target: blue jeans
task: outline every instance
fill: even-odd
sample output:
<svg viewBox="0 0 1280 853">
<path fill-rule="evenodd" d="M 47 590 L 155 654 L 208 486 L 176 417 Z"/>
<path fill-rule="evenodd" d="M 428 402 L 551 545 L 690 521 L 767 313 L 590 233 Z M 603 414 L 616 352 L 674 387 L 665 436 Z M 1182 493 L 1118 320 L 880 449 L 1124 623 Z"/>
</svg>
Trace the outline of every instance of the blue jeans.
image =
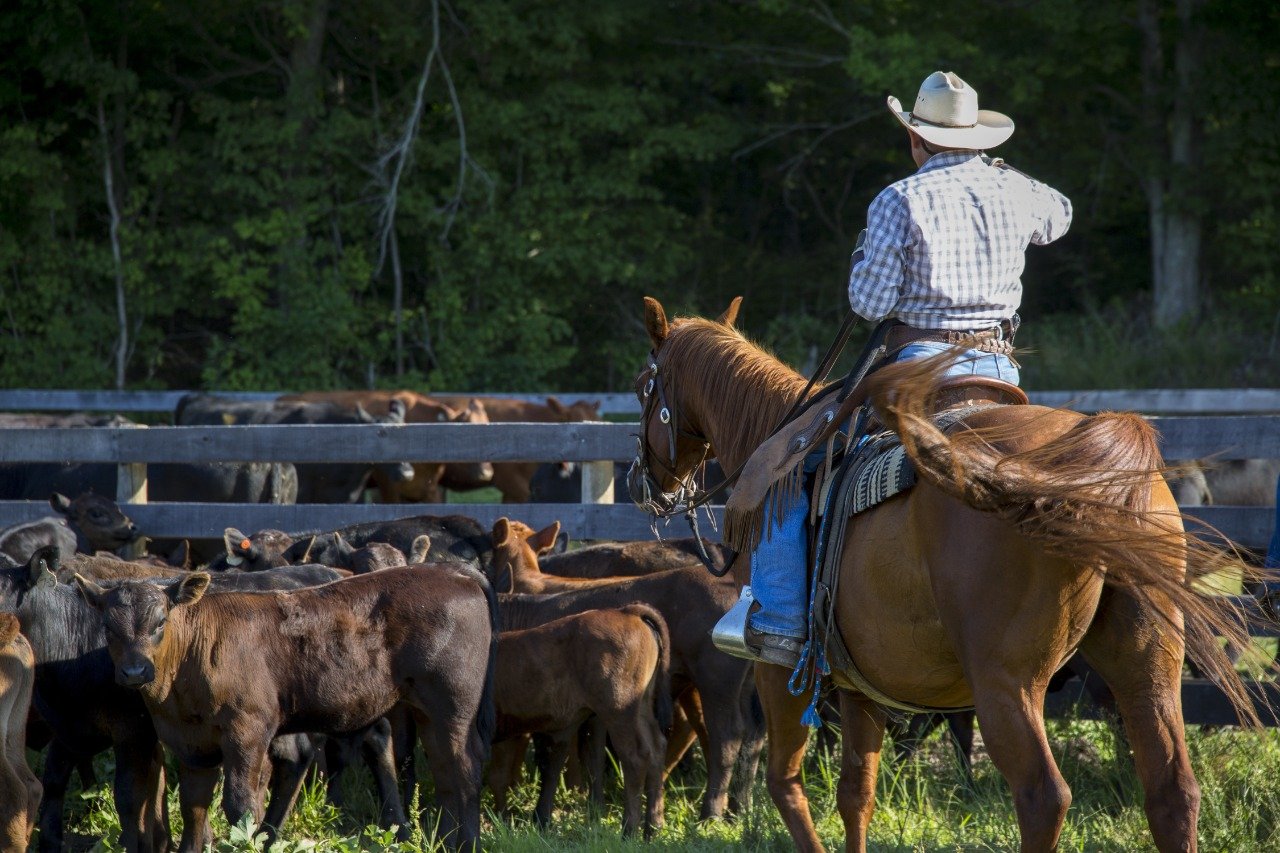
<svg viewBox="0 0 1280 853">
<path fill-rule="evenodd" d="M 809 504 L 806 496 L 802 496 L 786 507 L 779 523 L 774 523 L 770 535 L 762 536 L 760 543 L 752 553 L 751 591 L 761 608 L 749 617 L 749 625 L 757 631 L 801 639 L 807 638 L 807 534 L 805 523 Z M 1020 377 L 1019 371 L 1007 356 L 968 350 L 943 375 L 983 375 L 1017 384 Z M 903 348 L 895 361 L 931 356 L 953 348 L 948 344 L 922 341 Z M 764 518 L 772 519 L 772 508 L 766 505 Z M 1280 552 L 1280 539 L 1272 547 Z"/>
</svg>

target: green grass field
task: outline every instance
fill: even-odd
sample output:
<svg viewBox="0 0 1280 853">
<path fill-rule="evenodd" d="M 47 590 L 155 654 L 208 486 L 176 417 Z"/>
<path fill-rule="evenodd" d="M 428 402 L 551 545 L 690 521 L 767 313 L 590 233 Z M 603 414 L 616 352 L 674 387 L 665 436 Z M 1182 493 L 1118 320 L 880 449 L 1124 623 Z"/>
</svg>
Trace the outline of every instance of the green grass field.
<svg viewBox="0 0 1280 853">
<path fill-rule="evenodd" d="M 915 760 L 899 767 L 887 755 L 879 780 L 878 808 L 870 828 L 873 851 L 1001 851 L 1018 849 L 1018 832 L 1009 792 L 1002 778 L 981 750 L 975 764 L 975 784 L 968 788 L 947 743 L 935 736 Z M 698 823 L 697 814 L 702 778 L 699 770 L 678 771 L 667 785 L 666 826 L 650 845 L 620 837 L 620 786 L 613 780 L 606 814 L 589 817 L 583 793 L 561 788 L 551 830 L 541 834 L 525 820 L 508 826 L 486 811 L 484 819 L 485 848 L 526 853 L 549 851 L 786 851 L 792 846 L 759 778 L 755 781 L 753 806 L 734 821 Z M 1188 734 L 1190 751 L 1203 794 L 1200 833 L 1202 851 L 1280 851 L 1280 732 L 1192 731 Z M 1050 738 L 1058 761 L 1074 795 L 1059 849 L 1085 851 L 1153 850 L 1143 814 L 1141 791 L 1129 758 L 1106 723 L 1067 720 L 1050 722 Z M 275 849 L 280 851 L 437 850 L 420 832 L 411 843 L 397 844 L 392 834 L 369 825 L 375 814 L 371 780 L 362 769 L 343 780 L 350 808 L 341 814 L 326 802 L 322 782 L 310 782 Z M 74 834 L 77 849 L 113 850 L 118 827 L 106 782 L 88 791 L 68 795 L 69 838 Z M 820 833 L 831 849 L 843 848 L 843 829 L 834 806 L 838 761 L 812 752 L 806 766 L 807 785 Z M 219 812 L 213 819 L 218 851 L 256 850 L 246 827 L 228 827 Z M 516 813 L 531 816 L 535 797 L 534 785 L 526 780 L 515 796 Z M 110 763 L 104 754 L 97 763 L 101 779 L 110 779 Z M 177 838 L 178 818 L 176 796 L 171 790 L 170 806 Z"/>
</svg>

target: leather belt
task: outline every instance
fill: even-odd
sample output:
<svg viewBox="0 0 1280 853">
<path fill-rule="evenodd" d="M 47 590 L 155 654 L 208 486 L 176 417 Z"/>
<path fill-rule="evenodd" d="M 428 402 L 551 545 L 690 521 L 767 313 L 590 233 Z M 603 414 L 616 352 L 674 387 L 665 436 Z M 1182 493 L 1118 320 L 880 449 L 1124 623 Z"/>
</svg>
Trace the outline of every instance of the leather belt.
<svg viewBox="0 0 1280 853">
<path fill-rule="evenodd" d="M 962 345 L 966 343 L 1006 342 L 1011 344 L 1014 334 L 1018 333 L 1018 323 L 1010 320 L 1003 320 L 984 329 L 919 329 L 907 324 L 896 325 L 888 331 L 888 335 L 883 344 L 891 351 L 921 341 Z"/>
</svg>

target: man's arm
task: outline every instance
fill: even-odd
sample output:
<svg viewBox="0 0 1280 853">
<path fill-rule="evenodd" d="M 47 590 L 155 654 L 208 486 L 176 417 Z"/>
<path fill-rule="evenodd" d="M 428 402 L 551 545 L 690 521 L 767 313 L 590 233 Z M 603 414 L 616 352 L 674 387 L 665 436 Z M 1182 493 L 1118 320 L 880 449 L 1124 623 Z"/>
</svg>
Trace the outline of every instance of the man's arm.
<svg viewBox="0 0 1280 853">
<path fill-rule="evenodd" d="M 1042 245 L 1052 242 L 1066 233 L 1072 221 L 1073 210 L 1070 200 L 1063 194 L 1045 184 L 1032 179 L 1028 179 L 1039 225 L 1032 235 L 1031 242 L 1037 245 Z"/>
<path fill-rule="evenodd" d="M 857 314 L 871 321 L 880 320 L 890 313 L 900 298 L 905 278 L 905 249 L 908 244 L 910 221 L 905 200 L 893 188 L 887 188 L 873 201 L 868 210 L 866 236 L 862 246 L 862 257 L 858 259 L 856 250 L 848 285 L 848 296 L 851 307 Z"/>
</svg>

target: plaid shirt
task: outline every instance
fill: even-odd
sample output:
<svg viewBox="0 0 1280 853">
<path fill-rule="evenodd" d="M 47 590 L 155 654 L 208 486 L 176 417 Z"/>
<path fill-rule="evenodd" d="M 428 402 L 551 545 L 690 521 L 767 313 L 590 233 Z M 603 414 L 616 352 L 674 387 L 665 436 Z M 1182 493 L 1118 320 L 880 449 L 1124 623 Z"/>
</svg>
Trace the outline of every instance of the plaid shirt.
<svg viewBox="0 0 1280 853">
<path fill-rule="evenodd" d="M 913 327 L 970 330 L 987 328 L 1011 317 L 1020 304 L 1027 243 L 1046 244 L 1066 233 L 1072 218 L 1071 202 L 1059 192 L 1016 171 L 989 165 L 974 151 L 957 151 L 935 154 L 916 173 L 887 187 L 869 206 L 862 260 L 854 260 L 847 293 L 853 310 L 870 321 L 892 316 Z"/>
</svg>

